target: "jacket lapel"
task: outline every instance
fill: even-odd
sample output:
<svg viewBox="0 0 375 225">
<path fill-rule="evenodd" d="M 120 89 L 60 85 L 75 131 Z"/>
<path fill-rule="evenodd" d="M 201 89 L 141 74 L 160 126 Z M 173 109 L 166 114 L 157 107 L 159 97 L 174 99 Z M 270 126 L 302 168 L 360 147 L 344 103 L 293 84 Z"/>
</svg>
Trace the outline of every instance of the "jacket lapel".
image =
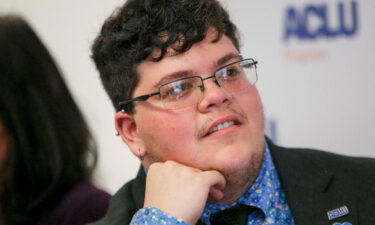
<svg viewBox="0 0 375 225">
<path fill-rule="evenodd" d="M 284 149 L 275 145 L 268 141 L 271 153 L 280 178 L 280 181 L 284 190 L 296 224 L 307 225 L 322 225 L 338 223 L 349 222 L 354 225 L 358 224 L 357 207 L 356 200 L 349 197 L 351 196 L 343 196 L 338 189 L 336 192 L 330 187 L 335 178 L 333 174 L 320 166 L 314 158 L 304 151 L 300 149 Z M 327 212 L 337 209 L 345 205 L 351 211 L 348 215 L 329 220 Z M 331 214 L 341 211 L 337 210 Z"/>
</svg>

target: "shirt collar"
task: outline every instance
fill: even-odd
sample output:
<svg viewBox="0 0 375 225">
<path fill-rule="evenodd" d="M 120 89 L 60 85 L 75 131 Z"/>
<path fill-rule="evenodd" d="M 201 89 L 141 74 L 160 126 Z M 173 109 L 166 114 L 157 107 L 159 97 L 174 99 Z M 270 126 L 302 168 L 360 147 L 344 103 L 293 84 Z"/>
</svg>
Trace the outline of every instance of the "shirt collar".
<svg viewBox="0 0 375 225">
<path fill-rule="evenodd" d="M 222 205 L 214 203 L 207 203 L 200 219 L 206 224 L 210 224 L 209 221 L 210 215 L 220 211 L 234 206 L 238 204 L 242 204 L 256 207 L 267 217 L 271 215 L 272 208 L 278 200 L 279 196 L 281 195 L 280 190 L 280 183 L 277 172 L 272 159 L 269 149 L 268 145 L 265 141 L 264 150 L 264 156 L 261 168 L 256 179 L 253 184 L 244 195 L 235 202 L 231 204 L 227 205 Z"/>
</svg>

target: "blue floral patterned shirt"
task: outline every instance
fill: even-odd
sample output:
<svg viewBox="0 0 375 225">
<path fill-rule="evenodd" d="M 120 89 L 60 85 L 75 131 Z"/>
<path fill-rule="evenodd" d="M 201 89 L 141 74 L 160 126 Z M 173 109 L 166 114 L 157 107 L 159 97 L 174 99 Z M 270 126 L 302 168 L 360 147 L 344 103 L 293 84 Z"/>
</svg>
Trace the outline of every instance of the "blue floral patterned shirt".
<svg viewBox="0 0 375 225">
<path fill-rule="evenodd" d="M 202 221 L 206 224 L 210 225 L 210 215 L 234 206 L 238 204 L 242 204 L 252 206 L 257 209 L 248 216 L 248 225 L 294 225 L 294 223 L 286 198 L 285 194 L 280 184 L 280 181 L 269 150 L 267 143 L 265 143 L 264 159 L 263 160 L 262 167 L 254 183 L 242 197 L 231 205 L 223 205 L 212 203 L 207 203 L 200 219 Z M 169 224 L 181 224 L 186 225 L 189 224 L 175 217 L 169 215 L 154 207 L 147 207 L 139 210 L 134 216 L 131 222 L 131 225 L 156 224 L 160 225 Z"/>
</svg>

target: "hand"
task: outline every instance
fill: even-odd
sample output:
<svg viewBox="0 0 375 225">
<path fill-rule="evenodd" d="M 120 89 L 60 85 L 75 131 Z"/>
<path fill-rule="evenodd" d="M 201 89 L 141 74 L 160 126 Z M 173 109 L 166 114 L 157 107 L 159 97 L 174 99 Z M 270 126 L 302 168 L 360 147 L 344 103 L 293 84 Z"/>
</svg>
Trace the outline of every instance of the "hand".
<svg viewBox="0 0 375 225">
<path fill-rule="evenodd" d="M 151 206 L 155 207 L 175 217 L 182 219 L 190 224 L 195 224 L 200 217 L 206 202 L 209 197 L 215 200 L 220 200 L 224 195 L 222 191 L 224 189 L 226 181 L 223 175 L 217 171 L 202 171 L 198 169 L 186 166 L 173 161 L 168 161 L 163 163 L 153 163 L 149 168 L 146 183 L 146 189 L 144 207 Z"/>
</svg>

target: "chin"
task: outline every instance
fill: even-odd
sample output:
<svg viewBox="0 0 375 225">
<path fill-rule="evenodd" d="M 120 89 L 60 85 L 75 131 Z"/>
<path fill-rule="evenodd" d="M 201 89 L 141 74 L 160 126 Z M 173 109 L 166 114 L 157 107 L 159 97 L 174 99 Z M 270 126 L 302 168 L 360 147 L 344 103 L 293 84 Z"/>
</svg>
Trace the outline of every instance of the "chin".
<svg viewBox="0 0 375 225">
<path fill-rule="evenodd" d="M 262 148 L 258 148 L 257 150 L 241 152 L 243 153 L 241 155 L 239 151 L 237 154 L 227 155 L 221 157 L 222 161 L 217 163 L 218 168 L 217 170 L 223 174 L 227 182 L 227 185 L 225 189 L 225 193 L 226 197 L 221 201 L 226 202 L 235 200 L 241 196 L 252 184 L 258 175 L 262 163 L 263 157 L 263 152 Z M 247 149 L 251 149 L 249 146 Z"/>
<path fill-rule="evenodd" d="M 224 154 L 220 155 L 216 163 L 217 170 L 224 174 L 225 175 L 229 175 L 235 173 L 236 173 L 242 170 L 246 170 L 248 168 L 252 161 L 252 157 L 250 153 L 251 152 L 239 152 L 233 151 L 229 154 Z"/>
</svg>

